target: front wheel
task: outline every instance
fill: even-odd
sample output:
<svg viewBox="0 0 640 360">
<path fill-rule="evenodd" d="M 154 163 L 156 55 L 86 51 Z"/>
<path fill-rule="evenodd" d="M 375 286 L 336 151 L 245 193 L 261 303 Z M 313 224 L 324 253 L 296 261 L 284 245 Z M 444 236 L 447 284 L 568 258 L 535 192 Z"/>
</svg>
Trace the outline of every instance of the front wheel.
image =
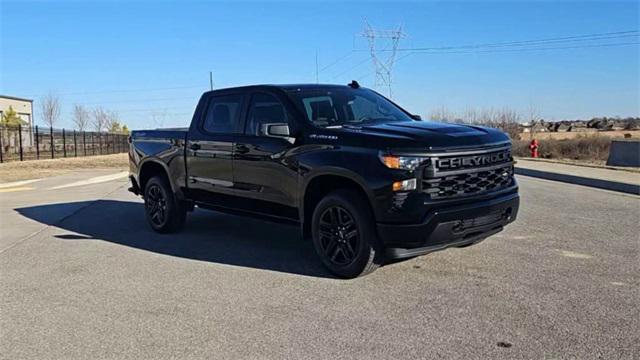
<svg viewBox="0 0 640 360">
<path fill-rule="evenodd" d="M 375 270 L 381 263 L 381 252 L 377 250 L 376 231 L 369 205 L 358 193 L 348 190 L 339 190 L 331 193 L 321 200 L 314 211 L 312 222 L 312 233 L 314 248 L 325 266 L 335 275 L 345 278 L 353 278 L 365 275 Z"/>
<path fill-rule="evenodd" d="M 186 217 L 186 209 L 175 197 L 167 180 L 163 177 L 156 176 L 148 180 L 145 187 L 144 198 L 145 213 L 148 221 L 153 230 L 160 233 L 168 233 L 178 231 L 184 224 Z"/>
</svg>

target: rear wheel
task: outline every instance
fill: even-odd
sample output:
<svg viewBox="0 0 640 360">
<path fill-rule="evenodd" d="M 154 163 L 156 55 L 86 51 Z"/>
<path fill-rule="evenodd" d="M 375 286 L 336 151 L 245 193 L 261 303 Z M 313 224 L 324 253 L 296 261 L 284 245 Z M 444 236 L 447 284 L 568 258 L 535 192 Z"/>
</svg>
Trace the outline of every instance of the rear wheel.
<svg viewBox="0 0 640 360">
<path fill-rule="evenodd" d="M 312 235 L 315 249 L 324 264 L 333 274 L 345 278 L 353 278 L 367 274 L 375 270 L 381 263 L 381 252 L 376 249 L 377 242 L 373 219 L 368 204 L 358 193 L 348 190 L 338 190 L 328 195 L 321 200 L 314 211 L 312 222 Z"/>
<path fill-rule="evenodd" d="M 164 177 L 156 176 L 148 180 L 145 187 L 145 192 L 144 201 L 146 217 L 152 229 L 160 233 L 168 233 L 178 231 L 184 224 L 186 217 L 186 208 L 176 199 L 168 182 Z"/>
</svg>

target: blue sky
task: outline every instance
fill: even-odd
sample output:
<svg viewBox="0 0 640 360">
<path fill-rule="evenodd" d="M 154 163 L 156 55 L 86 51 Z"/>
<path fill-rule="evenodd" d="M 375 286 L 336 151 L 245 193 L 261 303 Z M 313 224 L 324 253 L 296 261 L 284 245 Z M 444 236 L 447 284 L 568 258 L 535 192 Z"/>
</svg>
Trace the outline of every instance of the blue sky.
<svg viewBox="0 0 640 360">
<path fill-rule="evenodd" d="M 39 98 L 51 91 L 61 96 L 63 111 L 59 126 L 71 126 L 70 113 L 74 103 L 114 109 L 130 127 L 181 126 L 189 123 L 191 113 L 201 92 L 209 88 L 208 72 L 213 69 L 215 86 L 224 87 L 256 83 L 282 83 L 315 82 L 315 56 L 318 51 L 320 68 L 342 59 L 320 73 L 320 82 L 344 84 L 356 77 L 365 86 L 374 87 L 373 68 L 367 52 L 355 51 L 367 47 L 364 39 L 355 36 L 363 30 L 365 17 L 376 28 L 392 28 L 402 24 L 408 36 L 399 47 L 407 48 L 475 44 L 540 39 L 639 29 L 639 2 L 377 2 L 373 3 L 307 2 L 89 2 L 28 1 L 12 2 L 0 0 L 0 94 Z M 533 103 L 546 119 L 589 118 L 596 116 L 639 116 L 639 46 L 483 53 L 413 54 L 398 61 L 394 70 L 394 99 L 412 112 L 427 115 L 432 109 L 442 107 L 461 112 L 466 108 L 510 107 L 523 112 Z M 639 41 L 637 37 L 608 42 Z"/>
</svg>

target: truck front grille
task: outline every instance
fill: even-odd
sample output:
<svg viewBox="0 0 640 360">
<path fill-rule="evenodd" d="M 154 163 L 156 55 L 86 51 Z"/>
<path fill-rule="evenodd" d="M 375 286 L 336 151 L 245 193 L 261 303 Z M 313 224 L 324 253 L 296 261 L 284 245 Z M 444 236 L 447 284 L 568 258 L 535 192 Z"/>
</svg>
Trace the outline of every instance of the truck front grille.
<svg viewBox="0 0 640 360">
<path fill-rule="evenodd" d="M 424 178 L 422 182 L 422 188 L 424 192 L 430 195 L 432 199 L 437 199 L 473 195 L 505 188 L 511 185 L 513 181 L 513 167 L 510 163 L 508 166 L 487 170 L 471 172 L 448 176 L 429 178 Z"/>
<path fill-rule="evenodd" d="M 433 199 L 444 199 L 476 195 L 506 188 L 513 184 L 513 160 L 510 153 L 510 149 L 504 149 L 491 151 L 475 152 L 458 156 L 441 155 L 432 159 L 430 166 L 424 169 L 421 184 L 423 192 L 427 194 Z"/>
</svg>

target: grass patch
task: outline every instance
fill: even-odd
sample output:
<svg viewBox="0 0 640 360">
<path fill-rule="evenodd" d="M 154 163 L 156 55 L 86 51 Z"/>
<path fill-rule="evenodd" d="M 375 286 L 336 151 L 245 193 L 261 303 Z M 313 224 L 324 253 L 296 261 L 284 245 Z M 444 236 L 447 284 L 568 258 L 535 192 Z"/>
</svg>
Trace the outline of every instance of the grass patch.
<svg viewBox="0 0 640 360">
<path fill-rule="evenodd" d="M 81 157 L 61 158 L 55 159 L 37 160 L 18 162 L 20 161 L 0 164 L 0 182 L 6 182 L 40 178 L 59 175 L 81 169 L 112 169 L 122 171 L 128 170 L 128 153 L 121 153 L 119 154 L 104 155 Z"/>
<path fill-rule="evenodd" d="M 562 140 L 551 139 L 539 140 L 539 157 L 547 159 L 567 159 L 601 164 L 605 163 L 608 157 L 611 143 L 611 139 L 607 137 L 590 136 L 592 137 L 578 137 L 571 139 L 560 139 Z M 523 140 L 515 140 L 513 143 L 513 156 L 530 157 L 529 141 Z"/>
</svg>

